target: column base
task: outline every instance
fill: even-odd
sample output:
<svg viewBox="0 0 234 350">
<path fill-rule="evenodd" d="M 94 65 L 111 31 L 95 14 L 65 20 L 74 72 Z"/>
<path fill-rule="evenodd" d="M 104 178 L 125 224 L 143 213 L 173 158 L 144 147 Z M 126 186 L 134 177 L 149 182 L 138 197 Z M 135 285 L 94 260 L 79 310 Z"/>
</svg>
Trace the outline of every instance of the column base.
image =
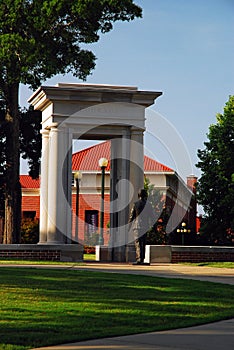
<svg viewBox="0 0 234 350">
<path fill-rule="evenodd" d="M 111 262 L 112 260 L 112 248 L 110 248 L 107 246 L 102 245 L 98 245 L 95 247 L 96 251 L 96 261 L 105 262 Z"/>
</svg>

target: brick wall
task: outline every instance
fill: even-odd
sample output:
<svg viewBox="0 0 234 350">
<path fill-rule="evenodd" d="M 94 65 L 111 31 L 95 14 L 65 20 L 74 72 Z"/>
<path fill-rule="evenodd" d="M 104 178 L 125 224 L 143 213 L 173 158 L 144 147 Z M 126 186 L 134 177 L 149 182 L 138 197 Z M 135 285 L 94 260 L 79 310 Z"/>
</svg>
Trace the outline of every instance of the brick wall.
<svg viewBox="0 0 234 350">
<path fill-rule="evenodd" d="M 234 262 L 234 247 L 218 247 L 210 246 L 212 247 L 200 246 L 187 247 L 185 246 L 171 246 L 171 263 L 186 262 L 214 262 L 225 261 Z"/>
<path fill-rule="evenodd" d="M 1 250 L 0 248 L 0 258 L 18 259 L 29 260 L 49 261 L 60 261 L 61 259 L 61 253 L 59 250 L 55 251 L 45 250 L 41 250 L 37 251 L 33 250 Z"/>
<path fill-rule="evenodd" d="M 230 262 L 234 262 L 234 252 L 230 253 L 226 252 L 212 252 L 208 253 L 196 252 L 190 252 L 186 253 L 180 252 L 172 252 L 172 257 L 171 262 L 173 263 L 186 262 L 192 262 L 196 263 L 203 262 L 223 262 L 227 261 Z"/>
<path fill-rule="evenodd" d="M 97 210 L 99 219 L 100 221 L 100 215 L 101 195 L 93 194 L 80 194 L 79 199 L 79 224 L 78 228 L 80 242 L 84 239 L 85 227 L 85 210 Z M 28 195 L 26 196 L 22 196 L 22 211 L 25 212 L 36 211 L 36 217 L 34 218 L 40 219 L 40 196 L 32 196 Z M 104 216 L 104 240 L 105 244 L 108 244 L 109 236 L 107 225 L 110 220 L 110 213 L 109 215 L 110 207 L 110 195 L 105 193 Z M 74 237 L 75 235 L 75 223 L 76 201 L 76 194 L 72 194 L 72 231 Z"/>
<path fill-rule="evenodd" d="M 39 219 L 40 215 L 40 197 L 39 195 L 37 196 L 22 196 L 22 211 L 36 211 L 36 219 Z"/>
<path fill-rule="evenodd" d="M 93 194 L 80 194 L 79 199 L 79 222 L 78 226 L 79 238 L 81 241 L 84 239 L 85 227 L 85 212 L 88 210 L 94 210 L 98 211 L 98 221 L 99 221 L 98 225 L 100 225 L 100 211 L 101 199 L 101 195 Z M 107 225 L 109 223 L 110 219 L 110 196 L 109 194 L 105 194 L 104 213 L 104 228 L 103 232 L 104 236 L 104 240 L 105 244 L 108 244 L 109 237 Z M 72 196 L 72 234 L 74 237 L 75 229 L 75 222 L 76 216 L 75 218 L 76 206 L 76 196 L 74 193 Z M 98 226 L 98 230 L 99 232 L 99 228 Z"/>
<path fill-rule="evenodd" d="M 77 244 L 54 245 L 26 244 L 2 244 L 0 247 L 0 258 L 19 259 L 29 260 L 50 261 L 83 261 L 83 247 Z"/>
</svg>

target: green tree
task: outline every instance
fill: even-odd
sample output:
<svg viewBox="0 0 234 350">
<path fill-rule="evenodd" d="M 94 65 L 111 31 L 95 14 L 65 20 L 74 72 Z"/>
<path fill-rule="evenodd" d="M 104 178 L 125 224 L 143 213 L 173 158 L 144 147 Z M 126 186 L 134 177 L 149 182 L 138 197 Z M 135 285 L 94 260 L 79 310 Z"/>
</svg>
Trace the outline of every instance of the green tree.
<svg viewBox="0 0 234 350">
<path fill-rule="evenodd" d="M 230 96 L 224 108 L 223 114 L 217 114 L 217 123 L 210 126 L 208 134 L 207 134 L 209 141 L 204 143 L 206 149 L 202 150 L 198 150 L 198 156 L 200 160 L 196 166 L 201 169 L 202 173 L 197 186 L 197 194 L 198 202 L 203 206 L 205 213 L 205 217 L 203 221 L 202 229 L 209 237 L 210 243 L 221 244 L 226 244 L 230 242 L 234 229 L 234 96 Z"/>
<path fill-rule="evenodd" d="M 4 105 L 2 100 L 0 100 L 0 217 L 1 219 L 4 215 L 4 197 L 5 177 L 5 157 L 6 153 L 5 150 L 6 144 L 4 128 L 5 120 Z"/>
<path fill-rule="evenodd" d="M 38 87 L 42 81 L 59 73 L 64 74 L 70 72 L 75 76 L 84 80 L 95 67 L 95 57 L 92 52 L 84 48 L 84 44 L 98 42 L 100 33 L 105 33 L 111 30 L 115 21 L 129 21 L 142 15 L 141 8 L 135 5 L 132 0 L 8 0 L 0 1 L 0 96 L 4 99 L 5 111 L 5 122 L 4 127 L 5 131 L 6 163 L 5 206 L 5 216 L 4 243 L 18 243 L 20 233 L 20 220 L 21 202 L 19 176 L 20 135 L 19 92 L 19 83 L 28 84 L 33 88 Z"/>
<path fill-rule="evenodd" d="M 35 111 L 31 108 L 28 110 L 24 109 L 23 111 L 19 110 L 20 142 L 20 152 L 23 158 L 28 159 L 29 169 L 29 173 L 32 178 L 38 178 L 39 174 L 40 161 L 41 149 L 41 138 L 40 131 L 41 115 L 41 111 Z M 5 202 L 5 189 L 7 181 L 7 177 L 6 176 L 7 172 L 6 153 L 6 130 L 5 111 L 5 107 L 2 99 L 0 103 L 0 218 L 4 218 Z"/>
<path fill-rule="evenodd" d="M 20 151 L 22 158 L 28 160 L 29 170 L 29 175 L 35 179 L 39 177 L 40 164 L 41 150 L 42 141 L 40 132 L 41 124 L 41 111 L 34 110 L 30 107 L 28 110 L 24 109 L 20 114 Z"/>
</svg>

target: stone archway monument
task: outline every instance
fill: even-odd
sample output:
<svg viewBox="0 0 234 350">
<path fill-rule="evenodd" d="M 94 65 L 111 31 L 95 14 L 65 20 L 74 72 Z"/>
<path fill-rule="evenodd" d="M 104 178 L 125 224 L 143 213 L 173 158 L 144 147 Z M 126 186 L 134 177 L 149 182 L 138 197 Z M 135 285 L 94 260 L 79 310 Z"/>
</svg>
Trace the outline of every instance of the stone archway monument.
<svg viewBox="0 0 234 350">
<path fill-rule="evenodd" d="M 135 87 L 124 86 L 77 84 L 69 84 L 61 83 L 55 86 L 42 86 L 30 97 L 29 102 L 37 110 L 42 111 L 42 150 L 41 173 L 40 204 L 40 244 L 47 245 L 65 245 L 78 246 L 71 243 L 71 179 L 72 139 L 99 140 L 111 140 L 110 208 L 110 239 L 111 259 L 117 261 L 124 261 L 128 260 L 126 248 L 131 240 L 128 235 L 127 225 L 130 206 L 137 197 L 138 190 L 143 187 L 143 163 L 144 159 L 143 140 L 143 135 L 145 128 L 145 109 L 154 103 L 155 99 L 160 96 L 162 92 L 140 91 Z"/>
</svg>

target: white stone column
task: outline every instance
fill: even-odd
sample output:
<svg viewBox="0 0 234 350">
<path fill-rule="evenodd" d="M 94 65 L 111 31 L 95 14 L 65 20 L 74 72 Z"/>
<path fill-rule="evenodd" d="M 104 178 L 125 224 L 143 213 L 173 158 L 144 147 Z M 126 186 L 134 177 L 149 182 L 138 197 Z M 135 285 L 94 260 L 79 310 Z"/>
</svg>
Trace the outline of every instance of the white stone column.
<svg viewBox="0 0 234 350">
<path fill-rule="evenodd" d="M 67 187 L 72 184 L 68 184 L 69 175 L 67 178 L 68 171 L 72 171 L 68 167 L 69 161 L 67 155 L 72 151 L 68 149 L 68 135 L 63 128 L 52 127 L 50 131 L 49 146 L 49 156 L 48 179 L 48 213 L 47 236 L 47 244 L 63 244 L 67 242 L 67 235 L 70 236 L 70 232 L 66 232 L 70 226 L 67 222 L 71 219 L 69 213 L 70 200 L 67 196 L 70 192 Z"/>
<path fill-rule="evenodd" d="M 65 154 L 65 159 L 63 165 L 63 171 L 62 175 L 63 179 L 63 187 L 65 199 L 64 208 L 65 212 L 66 211 L 65 215 L 66 221 L 64 224 L 66 225 L 65 229 L 66 233 L 66 243 L 69 244 L 72 242 L 72 210 L 71 206 L 72 194 L 72 132 L 70 128 L 66 128 L 63 135 L 63 147 Z"/>
<path fill-rule="evenodd" d="M 144 187 L 144 157 L 143 136 L 143 131 L 142 129 L 134 128 L 134 126 L 131 130 L 131 139 L 130 160 L 131 160 L 130 167 L 130 181 L 134 189 L 134 193 L 132 203 L 137 200 L 138 191 L 142 188 Z"/>
<path fill-rule="evenodd" d="M 40 233 L 39 242 L 40 244 L 45 243 L 46 243 L 47 239 L 47 218 L 48 196 L 48 168 L 49 146 L 49 131 L 47 130 L 43 130 L 41 131 L 42 137 L 42 145 L 41 164 L 40 185 Z"/>
</svg>

